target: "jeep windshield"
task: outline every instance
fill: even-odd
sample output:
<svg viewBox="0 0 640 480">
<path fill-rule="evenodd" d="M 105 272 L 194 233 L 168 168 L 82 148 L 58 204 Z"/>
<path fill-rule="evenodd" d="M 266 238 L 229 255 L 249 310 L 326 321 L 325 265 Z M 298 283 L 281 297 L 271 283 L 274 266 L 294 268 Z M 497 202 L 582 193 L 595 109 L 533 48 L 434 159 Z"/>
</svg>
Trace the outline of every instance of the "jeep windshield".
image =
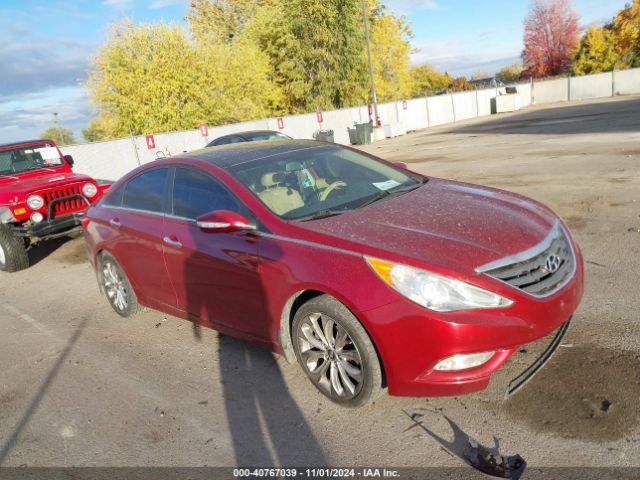
<svg viewBox="0 0 640 480">
<path fill-rule="evenodd" d="M 53 144 L 45 143 L 26 147 L 21 147 L 0 151 L 0 176 L 10 176 L 29 171 L 60 166 L 65 164 L 57 148 Z"/>
<path fill-rule="evenodd" d="M 305 221 L 318 219 L 341 214 L 351 210 L 363 208 L 373 203 L 406 193 L 419 187 L 426 182 L 426 178 L 398 168 L 388 163 L 349 149 L 336 146 L 323 146 L 303 149 L 237 165 L 228 170 L 266 206 L 277 215 L 286 220 Z"/>
</svg>

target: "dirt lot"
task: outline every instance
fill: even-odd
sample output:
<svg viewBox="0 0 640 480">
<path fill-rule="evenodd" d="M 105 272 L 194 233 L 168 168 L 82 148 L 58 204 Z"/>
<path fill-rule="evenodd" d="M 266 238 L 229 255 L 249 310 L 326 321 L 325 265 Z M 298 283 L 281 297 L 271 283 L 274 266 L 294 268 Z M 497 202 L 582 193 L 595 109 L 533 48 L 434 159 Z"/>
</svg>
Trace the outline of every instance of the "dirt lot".
<svg viewBox="0 0 640 480">
<path fill-rule="evenodd" d="M 587 259 L 586 296 L 563 347 L 543 372 L 505 405 L 490 403 L 476 397 L 433 399 L 383 397 L 374 405 L 356 412 L 337 408 L 313 390 L 300 369 L 252 346 L 206 331 L 198 338 L 188 323 L 151 311 L 130 322 L 115 316 L 98 292 L 93 274 L 85 259 L 83 240 L 55 242 L 38 252 L 36 265 L 24 273 L 0 276 L 0 464 L 14 466 L 244 465 L 429 466 L 460 466 L 458 455 L 466 434 L 492 447 L 496 441 L 505 454 L 520 453 L 531 466 L 640 466 L 640 325 L 637 307 L 640 285 L 640 97 L 530 109 L 520 113 L 422 131 L 367 147 L 386 159 L 409 162 L 419 172 L 514 190 L 549 204 L 570 223 Z M 422 428 L 413 428 L 408 414 L 421 414 Z"/>
</svg>

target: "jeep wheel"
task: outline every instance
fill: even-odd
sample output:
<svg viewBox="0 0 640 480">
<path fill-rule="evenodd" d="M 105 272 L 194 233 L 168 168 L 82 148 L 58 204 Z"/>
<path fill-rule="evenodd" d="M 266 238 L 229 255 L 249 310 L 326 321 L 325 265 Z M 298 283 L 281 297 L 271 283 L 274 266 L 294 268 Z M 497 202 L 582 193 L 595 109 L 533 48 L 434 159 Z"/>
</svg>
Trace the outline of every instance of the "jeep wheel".
<svg viewBox="0 0 640 480">
<path fill-rule="evenodd" d="M 29 260 L 24 240 L 16 235 L 5 225 L 0 225 L 0 271 L 11 272 L 15 272 L 29 268 Z"/>
</svg>

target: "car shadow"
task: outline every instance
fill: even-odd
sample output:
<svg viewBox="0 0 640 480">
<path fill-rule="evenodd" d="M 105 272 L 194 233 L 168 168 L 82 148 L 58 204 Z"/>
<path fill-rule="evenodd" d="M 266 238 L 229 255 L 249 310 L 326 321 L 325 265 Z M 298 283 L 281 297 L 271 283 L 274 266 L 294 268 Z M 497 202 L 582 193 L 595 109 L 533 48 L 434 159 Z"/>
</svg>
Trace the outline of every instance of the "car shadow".
<svg viewBox="0 0 640 480">
<path fill-rule="evenodd" d="M 260 238 L 252 234 L 236 233 L 231 234 L 217 233 L 200 234 L 194 231 L 192 238 L 195 250 L 184 259 L 184 291 L 187 313 L 194 319 L 193 332 L 195 341 L 202 341 L 201 327 L 212 327 L 219 331 L 218 366 L 227 421 L 235 456 L 235 466 L 326 466 L 327 462 L 321 446 L 289 391 L 275 356 L 267 349 L 274 343 L 269 333 L 275 321 L 266 313 L 269 309 L 263 280 L 260 275 L 257 251 Z M 246 322 L 238 312 L 245 312 Z M 228 335 L 239 336 L 241 341 Z"/>
<path fill-rule="evenodd" d="M 29 248 L 28 252 L 29 262 L 29 266 L 34 266 L 47 258 L 73 239 L 73 238 L 65 236 L 59 238 L 43 241 Z"/>
</svg>

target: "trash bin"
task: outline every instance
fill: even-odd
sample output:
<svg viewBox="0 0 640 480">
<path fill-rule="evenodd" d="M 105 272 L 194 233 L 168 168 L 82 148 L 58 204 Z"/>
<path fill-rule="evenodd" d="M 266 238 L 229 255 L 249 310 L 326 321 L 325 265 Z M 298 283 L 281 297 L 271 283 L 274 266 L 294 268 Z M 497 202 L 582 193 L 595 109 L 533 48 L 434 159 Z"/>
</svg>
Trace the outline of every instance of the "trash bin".
<svg viewBox="0 0 640 480">
<path fill-rule="evenodd" d="M 373 128 L 370 123 L 362 123 L 360 124 L 355 124 L 356 134 L 357 143 L 354 144 L 358 145 L 372 144 Z"/>
<path fill-rule="evenodd" d="M 334 131 L 332 130 L 321 130 L 316 132 L 315 136 L 315 140 L 325 142 L 334 143 Z"/>
</svg>

